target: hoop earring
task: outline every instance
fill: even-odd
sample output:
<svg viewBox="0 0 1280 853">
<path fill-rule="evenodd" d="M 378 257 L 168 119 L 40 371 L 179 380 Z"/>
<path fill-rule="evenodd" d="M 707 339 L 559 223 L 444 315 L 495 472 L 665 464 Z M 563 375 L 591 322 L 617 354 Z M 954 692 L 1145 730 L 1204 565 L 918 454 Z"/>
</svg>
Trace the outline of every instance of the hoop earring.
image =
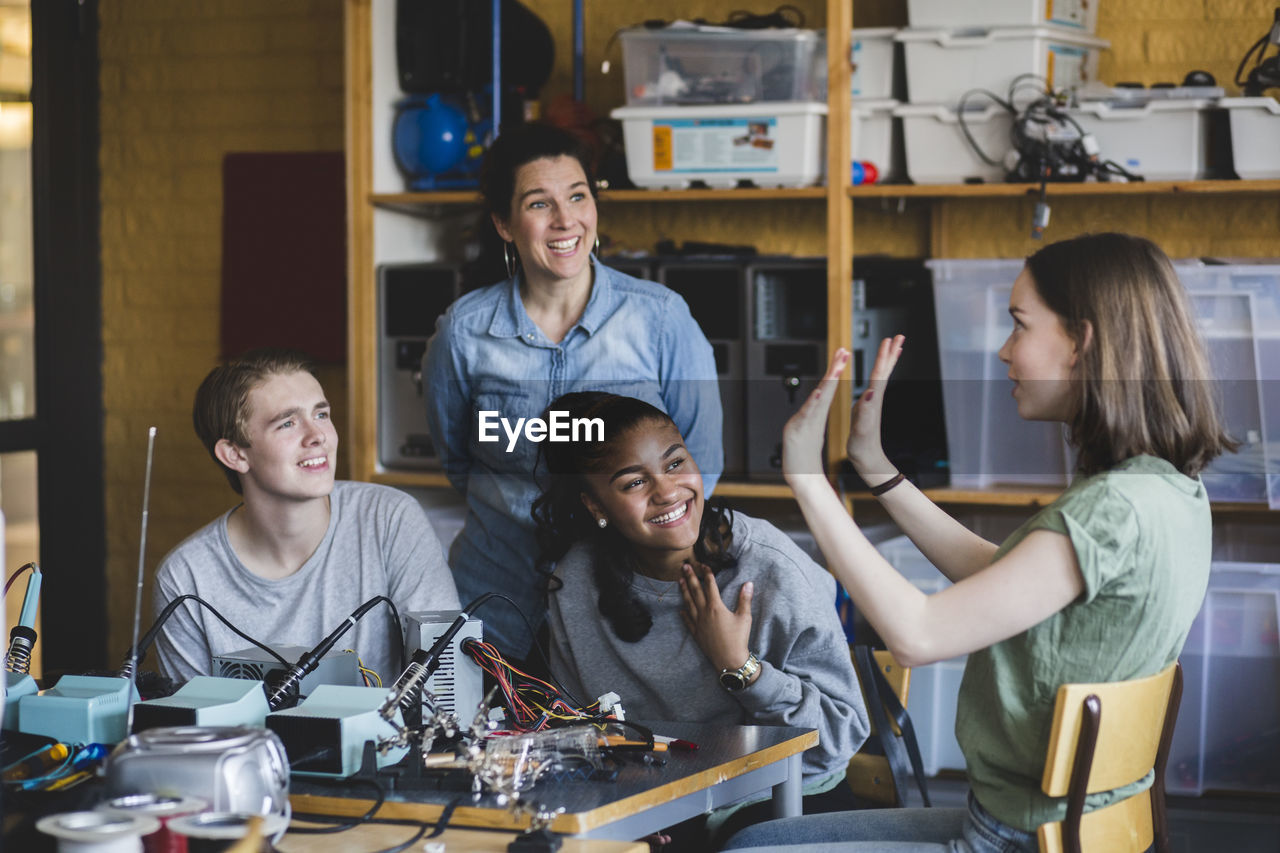
<svg viewBox="0 0 1280 853">
<path fill-rule="evenodd" d="M 598 235 L 597 235 L 594 242 L 594 254 L 598 257 L 600 253 L 600 239 Z"/>
<path fill-rule="evenodd" d="M 516 274 L 516 258 L 518 257 L 514 251 L 511 243 L 504 241 L 503 246 L 504 261 L 509 278 L 515 278 Z"/>
</svg>

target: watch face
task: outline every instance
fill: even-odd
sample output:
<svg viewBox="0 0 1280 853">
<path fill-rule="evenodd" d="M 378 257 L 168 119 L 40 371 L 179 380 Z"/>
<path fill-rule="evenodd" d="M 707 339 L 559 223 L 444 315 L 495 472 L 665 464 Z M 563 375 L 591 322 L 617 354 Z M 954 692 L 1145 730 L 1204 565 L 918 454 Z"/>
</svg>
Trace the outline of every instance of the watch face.
<svg viewBox="0 0 1280 853">
<path fill-rule="evenodd" d="M 730 691 L 734 691 L 741 690 L 744 685 L 744 679 L 736 672 L 727 672 L 720 674 L 719 679 L 721 686 Z"/>
</svg>

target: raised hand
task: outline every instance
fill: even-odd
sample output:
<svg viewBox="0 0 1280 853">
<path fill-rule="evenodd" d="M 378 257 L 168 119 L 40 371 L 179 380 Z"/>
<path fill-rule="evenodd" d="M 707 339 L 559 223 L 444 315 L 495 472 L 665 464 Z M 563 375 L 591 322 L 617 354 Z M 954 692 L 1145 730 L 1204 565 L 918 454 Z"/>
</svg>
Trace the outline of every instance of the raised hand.
<svg viewBox="0 0 1280 853">
<path fill-rule="evenodd" d="M 860 475 L 870 475 L 872 481 L 880 474 L 890 475 L 895 471 L 883 452 L 881 437 L 882 411 L 885 390 L 889 378 L 902 352 L 905 339 L 903 335 L 882 339 L 870 376 L 867 389 L 854 402 L 851 414 L 851 426 L 846 445 L 848 457 Z"/>
<path fill-rule="evenodd" d="M 835 396 L 839 376 L 849 363 L 850 353 L 843 348 L 839 348 L 833 355 L 826 373 L 798 411 L 787 421 L 783 431 L 783 474 L 789 481 L 796 476 L 806 474 L 824 474 L 822 450 L 831 403 Z"/>
<path fill-rule="evenodd" d="M 709 660 L 718 670 L 736 669 L 745 663 L 750 653 L 749 646 L 753 584 L 749 582 L 742 586 L 735 611 L 729 610 L 721 598 L 714 575 L 707 566 L 700 564 L 685 564 L 680 582 L 681 592 L 685 606 L 682 616 L 691 634 Z"/>
</svg>

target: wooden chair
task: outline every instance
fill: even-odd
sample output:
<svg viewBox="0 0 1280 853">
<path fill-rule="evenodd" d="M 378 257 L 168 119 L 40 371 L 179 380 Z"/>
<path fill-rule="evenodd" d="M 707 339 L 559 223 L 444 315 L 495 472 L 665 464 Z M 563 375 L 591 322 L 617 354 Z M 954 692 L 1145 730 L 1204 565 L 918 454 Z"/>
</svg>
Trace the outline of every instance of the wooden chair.
<svg viewBox="0 0 1280 853">
<path fill-rule="evenodd" d="M 1046 762 L 1041 788 L 1048 796 L 1069 798 L 1065 820 L 1040 826 L 1037 833 L 1041 853 L 1078 853 L 1082 851 L 1107 851 L 1111 853 L 1139 853 L 1154 844 L 1157 853 L 1169 851 L 1164 782 L 1167 759 L 1182 692 L 1182 671 L 1177 661 L 1158 674 L 1124 682 L 1062 685 L 1058 690 Z M 1150 790 L 1083 815 L 1086 794 L 1110 790 L 1138 781 L 1154 769 L 1154 782 Z"/>
<path fill-rule="evenodd" d="M 847 767 L 846 779 L 853 793 L 860 798 L 890 806 L 898 805 L 899 800 L 888 760 L 884 755 L 859 752 L 851 758 Z M 910 682 L 910 668 L 899 665 L 888 650 L 873 650 L 872 655 L 876 666 L 881 671 L 903 707 L 907 707 Z M 863 685 L 864 698 L 869 706 L 872 700 L 867 694 L 866 685 Z M 900 735 L 897 725 L 890 720 L 894 735 Z M 875 723 L 871 722 L 871 735 L 877 735 Z"/>
</svg>

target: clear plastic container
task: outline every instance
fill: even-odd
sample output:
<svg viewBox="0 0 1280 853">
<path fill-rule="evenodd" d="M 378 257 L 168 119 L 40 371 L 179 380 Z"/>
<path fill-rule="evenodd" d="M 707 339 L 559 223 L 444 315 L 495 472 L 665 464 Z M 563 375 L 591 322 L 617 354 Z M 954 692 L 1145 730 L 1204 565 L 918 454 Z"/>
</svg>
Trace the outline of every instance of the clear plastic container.
<svg viewBox="0 0 1280 853">
<path fill-rule="evenodd" d="M 1280 565 L 1255 563 L 1213 563 L 1205 601 L 1191 629 L 1180 658 L 1184 673 L 1184 691 L 1169 756 L 1166 786 L 1169 793 L 1198 795 L 1207 790 L 1280 791 L 1280 637 L 1276 629 L 1280 615 Z"/>
<path fill-rule="evenodd" d="M 1061 424 L 1023 420 L 1018 414 L 1006 368 L 996 355 L 1013 326 L 1007 307 L 1012 286 L 1024 263 L 1019 259 L 1000 260 L 927 260 L 933 273 L 940 362 L 951 479 L 951 485 L 963 488 L 984 488 L 1000 484 L 1066 486 L 1073 463 Z"/>
<path fill-rule="evenodd" d="M 752 30 L 686 25 L 658 29 L 630 28 L 621 32 L 628 106 L 642 106 L 807 101 L 825 99 L 825 43 L 818 31 L 802 29 L 772 29 Z"/>
<path fill-rule="evenodd" d="M 1241 445 L 1236 453 L 1219 456 L 1202 475 L 1212 499 L 1267 502 L 1272 509 L 1280 509 L 1280 260 L 1265 262 L 1214 264 L 1179 268 L 1179 274 L 1192 296 L 1199 328 L 1208 348 L 1227 430 Z"/>
<path fill-rule="evenodd" d="M 967 655 L 948 660 L 912 668 L 907 708 L 915 729 L 925 775 L 934 776 L 942 769 L 964 771 L 966 764 L 954 733 L 959 689 Z M 929 562 L 907 536 L 899 536 L 879 543 L 876 547 L 889 563 L 923 592 L 932 594 L 950 585 L 949 581 Z"/>
</svg>

